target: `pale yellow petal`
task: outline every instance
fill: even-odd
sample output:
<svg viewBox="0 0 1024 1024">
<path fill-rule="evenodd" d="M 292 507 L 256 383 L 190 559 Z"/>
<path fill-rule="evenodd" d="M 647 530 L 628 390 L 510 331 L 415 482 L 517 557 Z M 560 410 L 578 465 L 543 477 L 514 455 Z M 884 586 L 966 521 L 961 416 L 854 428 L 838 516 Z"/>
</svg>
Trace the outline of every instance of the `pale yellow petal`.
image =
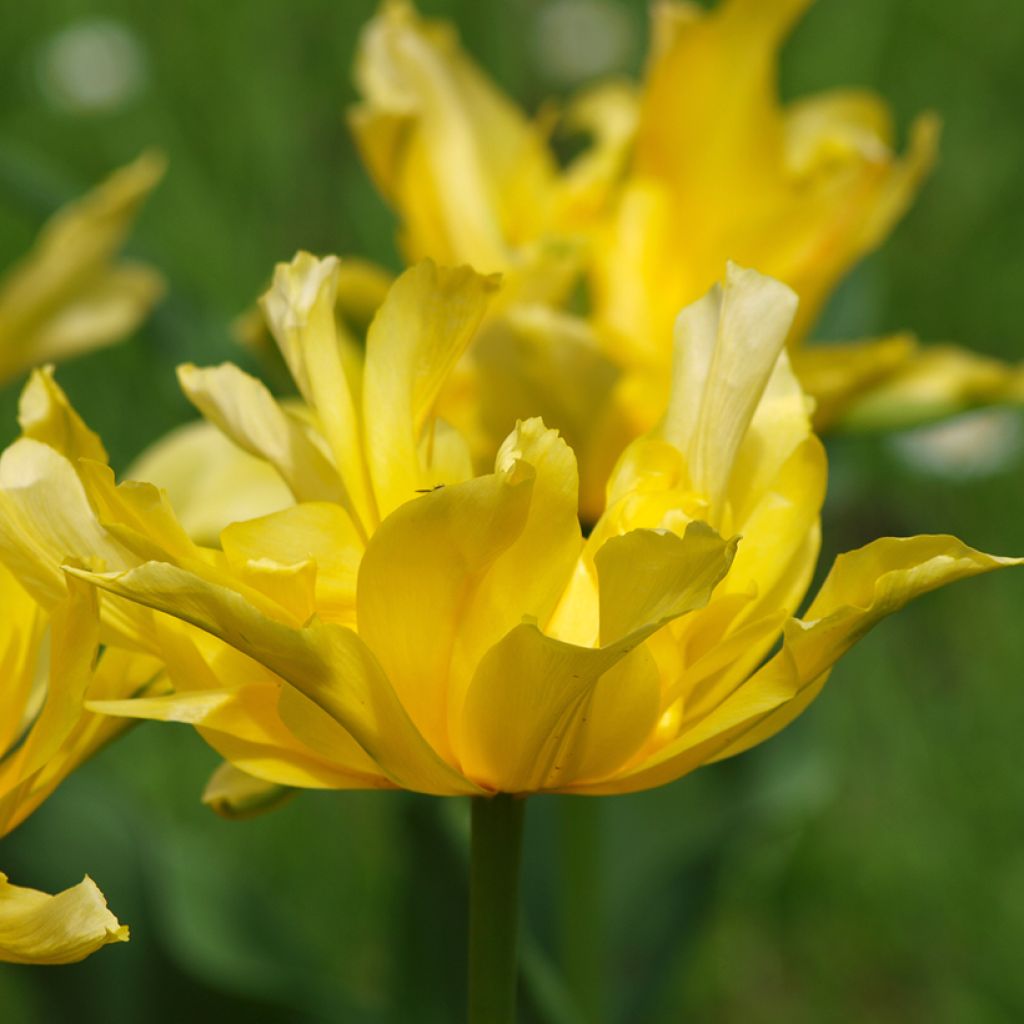
<svg viewBox="0 0 1024 1024">
<path fill-rule="evenodd" d="M 697 422 L 685 449 L 690 455 L 691 479 L 714 505 L 724 497 L 737 454 L 783 348 L 797 304 L 796 296 L 780 282 L 729 264 L 719 303 L 714 350 L 708 367 Z M 686 310 L 680 315 L 677 345 L 685 352 L 688 343 L 701 344 L 690 334 Z M 699 333 L 705 329 L 706 314 L 701 313 Z M 686 359 L 679 360 L 685 372 Z"/>
<path fill-rule="evenodd" d="M 282 409 L 263 384 L 231 364 L 201 369 L 190 364 L 179 367 L 178 375 L 183 391 L 204 416 L 244 451 L 267 461 L 275 468 L 298 501 L 339 500 L 343 493 L 338 475 L 328 458 L 310 438 L 303 426 Z"/>
<path fill-rule="evenodd" d="M 340 263 L 334 256 L 321 260 L 301 251 L 290 263 L 277 265 L 272 286 L 260 301 L 269 326 L 305 400 L 316 413 L 318 424 L 330 449 L 342 486 L 341 501 L 364 533 L 368 534 L 378 517 L 363 453 L 364 440 L 358 414 L 360 387 L 348 374 L 357 368 L 346 360 L 345 350 L 351 342 L 340 328 L 335 314 Z"/>
<path fill-rule="evenodd" d="M 0 874 L 0 961 L 24 964 L 65 964 L 80 961 L 107 943 L 128 941 L 128 928 L 120 924 L 109 910 L 100 891 L 88 876 L 79 884 L 54 896 L 39 891 L 12 885 L 4 874 Z"/>
<path fill-rule="evenodd" d="M 294 501 L 290 491 L 270 464 L 246 452 L 229 440 L 212 423 L 197 421 L 174 429 L 144 451 L 129 467 L 125 474 L 128 479 L 149 481 L 165 492 L 181 526 L 196 543 L 208 546 L 215 545 L 221 530 L 230 523 L 266 515 L 289 506 Z"/>
</svg>

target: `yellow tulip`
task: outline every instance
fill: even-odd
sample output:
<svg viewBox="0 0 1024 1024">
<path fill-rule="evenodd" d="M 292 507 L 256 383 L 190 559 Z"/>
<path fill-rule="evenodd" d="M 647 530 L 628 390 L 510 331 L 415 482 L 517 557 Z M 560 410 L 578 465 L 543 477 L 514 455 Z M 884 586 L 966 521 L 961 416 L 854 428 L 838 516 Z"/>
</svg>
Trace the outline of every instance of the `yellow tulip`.
<svg viewBox="0 0 1024 1024">
<path fill-rule="evenodd" d="M 87 195 L 60 209 L 45 225 L 33 249 L 0 280 L 0 382 L 8 380 L 32 366 L 69 357 L 120 340 L 132 331 L 163 293 L 163 280 L 152 268 L 132 262 L 113 262 L 145 198 L 163 175 L 164 159 L 155 153 L 146 153 L 116 172 Z"/>
<path fill-rule="evenodd" d="M 399 214 L 403 254 L 502 272 L 509 283 L 467 366 L 442 397 L 442 412 L 469 438 L 475 456 L 491 452 L 513 418 L 541 414 L 564 433 L 580 457 L 582 509 L 590 522 L 602 511 L 604 482 L 626 443 L 653 428 L 668 398 L 674 317 L 720 278 L 728 259 L 756 267 L 790 285 L 802 300 L 788 341 L 794 370 L 816 402 L 816 428 L 879 429 L 940 417 L 980 404 L 1022 400 L 1024 367 L 1013 368 L 961 349 L 922 347 L 908 334 L 849 344 L 805 346 L 805 337 L 837 283 L 859 259 L 882 243 L 911 201 L 935 158 L 939 121 L 927 113 L 913 123 L 906 153 L 897 153 L 889 109 L 879 97 L 863 90 L 839 89 L 781 105 L 775 80 L 779 46 L 810 0 L 722 0 L 708 12 L 691 3 L 662 0 L 654 5 L 651 54 L 642 88 L 606 82 L 569 104 L 566 122 L 595 141 L 576 161 L 560 172 L 546 140 L 554 121 L 550 105 L 532 122 L 468 59 L 449 26 L 421 20 L 405 0 L 385 3 L 363 33 L 355 74 L 363 99 L 349 120 L 376 186 Z M 563 304 L 575 275 L 589 274 L 590 324 L 538 304 Z"/>
<path fill-rule="evenodd" d="M 150 660 L 132 658 L 110 650 L 98 656 L 96 601 L 93 589 L 76 582 L 49 616 L 5 568 L 0 567 L 0 603 L 5 611 L 0 633 L 0 654 L 4 683 L 0 704 L 0 837 L 15 828 L 45 800 L 69 773 L 124 729 L 124 722 L 84 710 L 84 699 L 117 699 L 147 690 L 159 668 Z M 90 877 L 56 896 L 13 885 L 0 873 L 0 962 L 51 964 L 77 962 L 107 943 L 126 941 L 129 933 L 107 908 L 105 900 Z"/>
<path fill-rule="evenodd" d="M 630 380 L 621 385 L 630 411 L 626 420 L 646 430 L 653 423 L 664 396 L 662 380 L 669 369 L 671 324 L 678 309 L 707 290 L 728 258 L 752 265 L 792 286 L 802 300 L 789 341 L 795 371 L 816 402 L 817 428 L 890 428 L 950 414 L 978 404 L 1019 400 L 1024 388 L 1024 371 L 948 345 L 933 351 L 906 334 L 848 345 L 804 346 L 804 341 L 835 286 L 860 258 L 881 244 L 910 203 L 934 160 L 940 126 L 934 115 L 922 115 L 912 125 L 906 154 L 895 153 L 891 114 L 881 98 L 861 90 L 840 89 L 781 104 L 776 95 L 776 68 L 781 41 L 812 0 L 723 0 L 705 14 L 691 4 L 663 0 L 654 7 L 654 46 L 640 102 L 633 158 L 613 216 L 593 253 L 594 316 Z M 919 394 L 918 380 L 928 377 L 928 395 Z"/>
<path fill-rule="evenodd" d="M 70 552 L 68 572 L 103 589 L 103 618 L 116 635 L 151 639 L 177 691 L 170 695 L 91 703 L 106 713 L 193 723 L 232 765 L 211 783 L 210 802 L 237 810 L 286 785 L 337 788 L 400 787 L 440 795 L 541 792 L 618 793 L 656 786 L 759 742 L 783 727 L 817 695 L 837 659 L 878 621 L 918 595 L 960 578 L 1018 563 L 973 551 L 949 536 L 884 539 L 839 558 L 806 613 L 796 617 L 816 563 L 827 466 L 784 346 L 798 302 L 790 288 L 738 267 L 678 318 L 671 400 L 659 428 L 629 446 L 609 482 L 607 510 L 586 539 L 579 526 L 576 464 L 570 448 L 538 419 L 520 422 L 500 447 L 492 474 L 474 475 L 463 440 L 432 414 L 438 393 L 486 311 L 495 283 L 473 272 L 418 265 L 395 281 L 370 329 L 365 354 L 357 352 L 334 316 L 338 262 L 301 255 L 278 269 L 262 307 L 306 404 L 301 410 L 280 406 L 258 382 L 231 366 L 181 370 L 186 393 L 229 438 L 274 467 L 295 496 L 293 507 L 226 527 L 217 550 L 196 548 L 177 526 L 157 489 L 131 481 L 115 488 L 108 470 L 81 456 L 83 427 L 21 438 L 0 457 L 0 556 L 41 580 Z M 53 384 L 38 376 L 34 384 L 52 410 L 38 421 L 66 425 L 74 416 Z M 45 501 L 57 485 L 82 497 L 64 503 L 61 522 L 45 521 Z"/>
<path fill-rule="evenodd" d="M 548 145 L 549 126 L 544 117 L 531 121 L 485 77 L 461 49 L 449 25 L 422 20 L 407 0 L 385 0 L 378 15 L 364 28 L 356 60 L 356 81 L 363 101 L 351 110 L 349 122 L 364 160 L 378 188 L 402 217 L 401 246 L 410 263 L 428 257 L 449 265 L 467 263 L 482 271 L 504 273 L 508 300 L 557 300 L 566 294 L 579 270 L 582 239 L 605 206 L 611 187 L 622 168 L 633 125 L 632 89 L 614 82 L 583 95 L 565 113 L 566 127 L 593 135 L 594 145 L 562 171 Z"/>
</svg>

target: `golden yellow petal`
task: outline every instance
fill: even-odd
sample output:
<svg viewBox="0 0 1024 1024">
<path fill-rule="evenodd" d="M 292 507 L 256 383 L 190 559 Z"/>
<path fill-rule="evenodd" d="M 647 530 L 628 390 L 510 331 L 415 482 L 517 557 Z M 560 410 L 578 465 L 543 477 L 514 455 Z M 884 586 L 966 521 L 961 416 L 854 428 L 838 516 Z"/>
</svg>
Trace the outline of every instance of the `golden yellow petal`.
<svg viewBox="0 0 1024 1024">
<path fill-rule="evenodd" d="M 381 518 L 415 495 L 418 488 L 433 486 L 434 481 L 424 479 L 419 454 L 420 438 L 443 383 L 474 335 L 498 282 L 493 278 L 483 277 L 467 267 L 449 270 L 425 261 L 405 272 L 392 287 L 368 331 L 363 390 L 366 453 Z"/>
</svg>

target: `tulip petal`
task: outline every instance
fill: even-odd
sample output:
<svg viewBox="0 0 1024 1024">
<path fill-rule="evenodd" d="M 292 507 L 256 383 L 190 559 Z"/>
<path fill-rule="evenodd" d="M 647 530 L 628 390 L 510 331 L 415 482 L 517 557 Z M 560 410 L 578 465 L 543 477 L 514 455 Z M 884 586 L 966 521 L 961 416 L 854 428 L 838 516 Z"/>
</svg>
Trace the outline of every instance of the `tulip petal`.
<svg viewBox="0 0 1024 1024">
<path fill-rule="evenodd" d="M 88 876 L 79 884 L 54 896 L 30 889 L 12 885 L 4 874 L 0 874 L 0 961 L 24 964 L 65 964 L 80 961 L 107 943 L 128 941 L 128 928 L 120 924 L 109 910 L 101 893 Z"/>
<path fill-rule="evenodd" d="M 595 555 L 600 591 L 600 626 L 601 644 L 606 645 L 643 631 L 652 632 L 668 621 L 705 604 L 713 589 L 727 573 L 735 555 L 737 538 L 725 543 L 705 522 L 689 523 L 683 538 L 668 532 L 637 530 L 609 539 Z"/>
<path fill-rule="evenodd" d="M 419 454 L 420 436 L 444 382 L 480 324 L 497 280 L 481 276 L 466 266 L 454 270 L 440 269 L 428 260 L 406 271 L 393 285 L 368 330 L 363 389 L 363 408 L 368 462 L 381 518 L 414 496 L 417 489 L 434 483 L 423 479 Z"/>
<path fill-rule="evenodd" d="M 702 301 L 682 311 L 677 322 L 677 372 L 684 383 L 674 390 L 672 405 L 681 407 L 675 418 L 671 411 L 665 428 L 670 432 L 675 419 L 693 431 L 686 436 L 665 435 L 689 455 L 691 480 L 715 507 L 725 495 L 736 458 L 785 342 L 798 303 L 795 294 L 780 282 L 729 263 L 723 289 L 714 288 Z M 699 412 L 692 426 L 683 419 L 683 408 L 687 408 L 694 380 L 703 383 Z M 717 317 L 705 307 L 710 303 L 717 311 Z M 713 343 L 709 359 L 706 348 Z"/>
<path fill-rule="evenodd" d="M 391 779 L 404 788 L 439 794 L 473 793 L 475 787 L 442 761 L 411 722 L 389 682 L 363 641 L 350 630 L 315 620 L 300 630 L 267 617 L 238 593 L 166 563 L 148 563 L 126 573 L 102 574 L 68 569 L 72 574 L 84 577 L 103 589 L 174 616 L 218 637 L 288 681 L 337 720 Z"/>
<path fill-rule="evenodd" d="M 231 524 L 221 533 L 221 544 L 229 562 L 236 568 L 261 559 L 270 559 L 282 566 L 310 562 L 316 566 L 315 591 L 316 612 L 323 620 L 349 625 L 355 624 L 356 581 L 363 545 L 350 518 L 341 506 L 330 503 L 304 503 L 261 518 Z"/>
<path fill-rule="evenodd" d="M 164 291 L 161 277 L 150 268 L 126 263 L 110 265 L 146 197 L 163 175 L 164 159 L 150 151 L 114 173 L 89 193 L 59 210 L 44 227 L 32 251 L 0 281 L 0 379 L 7 379 L 31 365 L 58 359 L 114 341 L 130 333 Z"/>
<path fill-rule="evenodd" d="M 469 263 L 485 271 L 503 271 L 510 262 L 505 238 L 532 237 L 525 226 L 537 222 L 546 185 L 554 175 L 553 161 L 545 149 L 542 136 L 461 51 L 450 29 L 420 19 L 409 2 L 388 2 L 363 31 L 356 60 L 356 80 L 365 101 L 351 112 L 350 125 L 365 161 L 380 190 L 398 210 L 405 224 L 404 248 L 411 262 L 429 255 L 450 264 Z"/>
<path fill-rule="evenodd" d="M 80 457 L 107 463 L 107 454 L 99 437 L 87 427 L 54 379 L 52 365 L 33 371 L 19 398 L 18 420 L 23 436 L 45 443 L 64 455 L 74 464 Z"/>
<path fill-rule="evenodd" d="M 220 816 L 230 820 L 243 820 L 275 809 L 288 800 L 295 792 L 292 788 L 264 781 L 246 773 L 226 760 L 215 771 L 207 783 L 202 796 L 202 802 Z"/>
<path fill-rule="evenodd" d="M 346 365 L 345 348 L 353 344 L 339 328 L 335 314 L 340 263 L 335 256 L 320 260 L 302 251 L 289 263 L 277 264 L 271 289 L 261 298 L 261 305 L 272 332 L 296 382 L 308 405 L 316 411 L 320 427 L 331 451 L 344 493 L 342 503 L 366 534 L 378 518 L 363 455 L 363 438 L 357 409 L 360 402 L 358 380 L 350 379 L 349 372 L 355 368 Z"/>
<path fill-rule="evenodd" d="M 792 620 L 786 627 L 782 649 L 706 717 L 684 729 L 680 736 L 646 761 L 614 779 L 579 790 L 596 793 L 631 792 L 663 784 L 709 762 L 738 754 L 771 737 L 799 715 L 821 690 L 834 663 L 881 619 L 898 610 L 915 598 L 948 583 L 1005 567 L 1024 564 L 1024 560 L 991 556 L 970 548 L 955 538 L 946 536 L 922 536 L 907 538 L 883 538 L 856 551 L 840 556 L 804 618 Z"/>
<path fill-rule="evenodd" d="M 309 437 L 303 427 L 281 408 L 263 384 L 230 363 L 203 369 L 187 364 L 178 368 L 178 378 L 184 393 L 203 415 L 243 450 L 268 462 L 277 470 L 298 501 L 338 501 L 342 496 L 341 484 L 336 471 L 328 459 Z"/>
<path fill-rule="evenodd" d="M 194 542 L 208 546 L 215 545 L 222 529 L 229 524 L 270 514 L 290 505 L 294 498 L 272 466 L 238 447 L 211 423 L 197 421 L 173 430 L 143 452 L 126 472 L 127 479 L 148 481 L 165 491 L 179 523 Z"/>
<path fill-rule="evenodd" d="M 608 542 L 598 568 L 602 588 L 615 586 L 625 592 L 625 598 L 608 600 L 602 628 L 613 641 L 600 648 L 579 647 L 545 636 L 534 623 L 525 623 L 513 629 L 483 656 L 466 694 L 457 751 L 464 773 L 488 786 L 509 793 L 569 785 L 565 768 L 588 772 L 627 756 L 642 742 L 654 721 L 650 714 L 651 658 L 642 656 L 613 673 L 606 685 L 637 691 L 621 732 L 610 731 L 606 747 L 583 738 L 588 710 L 596 700 L 600 710 L 619 701 L 631 705 L 621 694 L 598 694 L 600 680 L 667 622 L 705 605 L 730 563 L 736 542 L 725 543 L 704 524 L 692 524 L 684 537 L 639 530 Z"/>
<path fill-rule="evenodd" d="M 98 521 L 80 480 L 70 463 L 49 445 L 25 437 L 10 445 L 0 457 L 0 551 L 5 562 L 25 587 L 45 607 L 52 607 L 66 595 L 65 579 L 60 567 L 67 558 L 90 558 L 93 564 L 117 568 L 132 564 L 134 559 L 129 552 L 111 540 Z"/>
<path fill-rule="evenodd" d="M 460 621 L 470 608 L 478 586 L 497 559 L 512 546 L 527 524 L 535 475 L 533 469 L 521 463 L 511 473 L 481 477 L 425 495 L 396 509 L 383 523 L 371 539 L 359 569 L 357 611 L 360 636 L 376 656 L 414 722 L 435 749 L 445 754 L 449 751 L 448 726 L 449 679 L 454 646 L 462 630 Z"/>
</svg>

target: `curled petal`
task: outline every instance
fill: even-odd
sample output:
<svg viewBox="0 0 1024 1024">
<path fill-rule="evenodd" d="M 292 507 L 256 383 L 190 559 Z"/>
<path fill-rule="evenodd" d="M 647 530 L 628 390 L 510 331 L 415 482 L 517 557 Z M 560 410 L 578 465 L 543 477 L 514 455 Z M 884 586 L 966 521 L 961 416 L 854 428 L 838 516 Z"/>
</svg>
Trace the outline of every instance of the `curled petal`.
<svg viewBox="0 0 1024 1024">
<path fill-rule="evenodd" d="M 79 884 L 56 895 L 51 895 L 35 890 L 12 885 L 4 874 L 0 874 L 0 961 L 24 964 L 65 964 L 80 961 L 107 943 L 128 941 L 128 928 L 120 924 L 108 909 L 103 895 L 87 875 Z"/>
</svg>

